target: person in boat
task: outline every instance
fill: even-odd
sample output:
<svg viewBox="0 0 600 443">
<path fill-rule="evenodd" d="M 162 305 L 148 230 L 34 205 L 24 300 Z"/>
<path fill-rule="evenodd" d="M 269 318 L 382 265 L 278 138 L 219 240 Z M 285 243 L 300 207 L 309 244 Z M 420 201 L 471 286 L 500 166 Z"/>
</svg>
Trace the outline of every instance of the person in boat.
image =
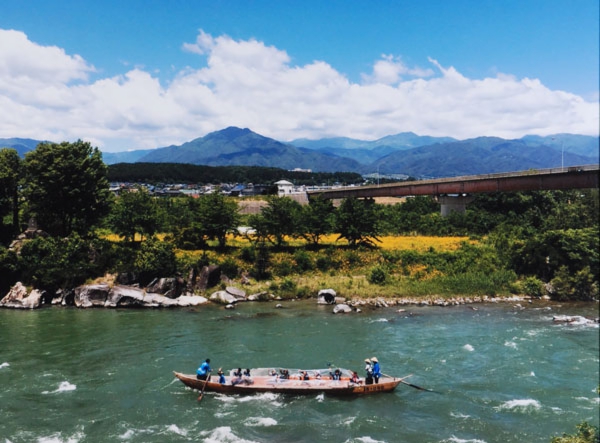
<svg viewBox="0 0 600 443">
<path fill-rule="evenodd" d="M 301 371 L 301 380 L 307 381 L 308 379 L 309 381 L 309 375 L 307 371 Z"/>
<path fill-rule="evenodd" d="M 321 376 L 320 371 L 317 370 L 315 374 L 315 379 L 320 380 L 321 378 Z"/>
<path fill-rule="evenodd" d="M 202 380 L 210 380 L 210 372 L 212 372 L 211 368 L 210 367 L 210 360 L 208 357 L 201 365 L 197 370 L 197 379 Z"/>
<path fill-rule="evenodd" d="M 232 385 L 235 385 L 239 384 L 243 382 L 242 375 L 242 370 L 243 369 L 239 368 L 233 373 Z"/>
<path fill-rule="evenodd" d="M 362 384 L 362 382 L 359 377 L 357 372 L 356 371 L 352 371 L 352 375 L 350 381 L 351 383 L 356 384 Z"/>
<path fill-rule="evenodd" d="M 378 384 L 380 378 L 382 374 L 381 375 L 380 365 L 377 358 L 372 356 L 371 360 L 373 363 L 373 378 L 376 384 Z"/>
<path fill-rule="evenodd" d="M 366 358 L 368 359 L 365 359 L 365 370 L 366 374 L 365 379 L 365 384 L 370 385 L 368 384 L 373 384 L 373 369 L 371 359 Z"/>
<path fill-rule="evenodd" d="M 249 384 L 247 385 L 255 383 L 251 377 L 251 373 L 249 368 L 248 368 L 244 371 L 243 375 L 243 379 L 244 383 Z"/>
<path fill-rule="evenodd" d="M 332 373 L 330 373 L 332 380 L 334 380 L 339 381 L 341 378 L 341 372 L 339 368 Z"/>
<path fill-rule="evenodd" d="M 219 376 L 219 383 L 221 384 L 225 384 L 226 382 L 226 380 L 224 374 L 222 370 L 222 368 L 219 368 L 217 373 Z"/>
<path fill-rule="evenodd" d="M 280 372 L 280 378 L 285 380 L 289 379 L 290 376 L 289 371 L 288 369 L 281 369 Z"/>
</svg>

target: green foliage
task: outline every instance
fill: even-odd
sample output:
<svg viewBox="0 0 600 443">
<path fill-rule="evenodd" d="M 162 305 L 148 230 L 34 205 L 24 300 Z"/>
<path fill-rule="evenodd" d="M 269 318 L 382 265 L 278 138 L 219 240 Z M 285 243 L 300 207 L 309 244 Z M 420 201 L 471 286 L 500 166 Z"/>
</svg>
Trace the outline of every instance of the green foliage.
<svg viewBox="0 0 600 443">
<path fill-rule="evenodd" d="M 567 266 L 561 266 L 556 272 L 554 277 L 550 282 L 552 289 L 550 296 L 557 300 L 563 301 L 572 300 L 582 300 L 597 299 L 599 290 L 597 278 L 590 272 L 590 268 L 586 267 L 573 273 L 569 270 Z"/>
<path fill-rule="evenodd" d="M 254 265 L 252 272 L 252 275 L 258 280 L 269 278 L 270 276 L 269 268 L 271 259 L 269 250 L 263 241 L 256 244 L 256 257 Z"/>
<path fill-rule="evenodd" d="M 4 296 L 11 286 L 19 280 L 19 267 L 18 258 L 16 253 L 0 246 L 0 297 Z"/>
<path fill-rule="evenodd" d="M 217 239 L 220 248 L 226 247 L 226 233 L 237 226 L 239 219 L 238 207 L 236 202 L 230 198 L 225 196 L 219 192 L 205 195 L 201 197 L 195 214 L 196 219 L 203 235 L 210 239 Z"/>
<path fill-rule="evenodd" d="M 167 242 L 163 242 L 154 237 L 142 243 L 134 258 L 133 267 L 133 272 L 138 275 L 139 280 L 141 285 L 146 285 L 153 279 L 157 277 L 169 277 L 174 275 L 176 271 L 176 259 L 173 245 Z"/>
<path fill-rule="evenodd" d="M 329 234 L 333 231 L 334 217 L 334 209 L 332 201 L 321 198 L 316 198 L 311 201 L 309 205 L 302 206 L 298 214 L 297 231 L 299 235 L 313 245 L 317 245 L 323 235 Z"/>
<path fill-rule="evenodd" d="M 536 297 L 541 297 L 544 293 L 544 286 L 542 281 L 535 277 L 529 276 L 523 280 L 520 284 L 520 288 L 522 293 L 529 296 Z"/>
<path fill-rule="evenodd" d="M 389 276 L 388 272 L 385 268 L 381 266 L 377 266 L 372 269 L 371 270 L 368 276 L 368 280 L 371 284 L 384 285 L 389 281 Z"/>
<path fill-rule="evenodd" d="M 220 183 L 252 183 L 271 184 L 285 177 L 299 185 L 319 185 L 323 183 L 337 183 L 354 184 L 362 182 L 362 177 L 357 173 L 346 172 L 326 173 L 314 173 L 295 171 L 289 171 L 278 168 L 254 166 L 210 166 L 175 163 L 121 163 L 108 166 L 108 177 L 111 182 L 180 183 L 195 183 L 199 184 Z"/>
<path fill-rule="evenodd" d="M 0 243 L 7 243 L 18 230 L 19 226 L 19 205 L 18 196 L 19 182 L 22 172 L 22 163 L 16 150 L 4 148 L 0 150 Z M 10 223 L 5 227 L 4 218 L 6 215 L 10 215 Z"/>
<path fill-rule="evenodd" d="M 268 205 L 262 208 L 260 214 L 249 217 L 249 223 L 257 232 L 257 238 L 261 240 L 267 240 L 279 247 L 283 246 L 285 240 L 285 236 L 294 236 L 297 231 L 298 215 L 301 210 L 300 204 L 293 200 L 287 197 L 270 197 L 268 200 Z"/>
<path fill-rule="evenodd" d="M 362 200 L 354 198 L 348 198 L 344 200 L 335 213 L 335 229 L 339 234 L 339 238 L 343 238 L 347 240 L 352 248 L 361 245 L 374 245 L 373 241 L 380 241 L 377 237 L 380 233 L 379 226 L 379 216 L 375 202 L 371 199 Z"/>
<path fill-rule="evenodd" d="M 97 148 L 92 148 L 89 143 L 80 140 L 74 143 L 64 142 L 60 144 L 40 143 L 34 151 L 27 152 L 23 164 L 25 175 L 23 192 L 27 202 L 27 213 L 36 218 L 41 229 L 53 235 L 66 236 L 74 232 L 84 235 L 109 211 L 110 194 L 107 177 L 107 169 Z"/>
<path fill-rule="evenodd" d="M 97 276 L 101 271 L 102 266 L 100 258 L 100 252 L 89 240 L 85 240 L 74 233 L 71 237 L 63 238 L 49 237 L 45 238 L 41 237 L 25 242 L 20 252 L 19 266 L 24 282 L 37 288 L 44 289 L 51 293 L 61 288 L 65 289 L 72 288 L 84 283 L 86 279 Z"/>
<path fill-rule="evenodd" d="M 239 268 L 237 262 L 231 257 L 225 257 L 225 259 L 219 263 L 220 268 L 222 273 L 223 274 L 230 278 L 235 278 L 238 276 Z"/>
<path fill-rule="evenodd" d="M 134 190 L 122 193 L 117 199 L 112 208 L 109 218 L 109 225 L 113 228 L 114 232 L 123 237 L 128 241 L 135 241 L 136 233 L 140 234 L 142 238 L 152 236 L 160 229 L 161 225 L 162 212 L 155 198 L 151 196 L 145 188 L 140 187 Z"/>
<path fill-rule="evenodd" d="M 585 421 L 584 421 L 576 426 L 577 430 L 577 434 L 570 435 L 565 433 L 563 436 L 557 437 L 552 438 L 551 443 L 600 443 L 600 434 L 598 430 L 598 427 L 591 425 Z"/>
<path fill-rule="evenodd" d="M 299 250 L 294 253 L 294 258 L 296 265 L 296 270 L 299 272 L 306 272 L 314 269 L 313 261 L 309 253 L 303 250 Z"/>
</svg>

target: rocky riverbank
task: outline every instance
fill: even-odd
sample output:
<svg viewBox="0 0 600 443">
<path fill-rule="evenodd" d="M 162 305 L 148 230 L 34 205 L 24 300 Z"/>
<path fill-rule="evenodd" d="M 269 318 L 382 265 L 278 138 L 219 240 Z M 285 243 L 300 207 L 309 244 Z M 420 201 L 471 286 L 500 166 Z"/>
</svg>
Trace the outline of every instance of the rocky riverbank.
<svg viewBox="0 0 600 443">
<path fill-rule="evenodd" d="M 34 309 L 46 304 L 66 306 L 74 306 L 78 308 L 122 308 L 126 307 L 151 308 L 189 307 L 212 303 L 223 305 L 228 308 L 233 308 L 236 303 L 251 301 L 278 301 L 283 300 L 275 294 L 264 292 L 248 295 L 245 290 L 234 286 L 228 286 L 211 294 L 208 298 L 188 292 L 181 293 L 175 289 L 177 282 L 160 280 L 146 288 L 117 284 L 99 283 L 80 286 L 71 291 L 61 292 L 50 299 L 44 291 L 36 289 L 29 290 L 19 282 L 13 286 L 6 296 L 0 300 L 0 307 L 20 309 Z M 365 308 L 379 308 L 413 306 L 452 306 L 469 304 L 509 302 L 520 304 L 532 301 L 531 297 L 523 296 L 497 297 L 481 296 L 444 298 L 438 297 L 416 298 L 357 298 L 348 299 L 338 296 L 333 289 L 324 289 L 314 295 L 318 304 L 334 305 L 334 313 L 358 312 Z"/>
</svg>

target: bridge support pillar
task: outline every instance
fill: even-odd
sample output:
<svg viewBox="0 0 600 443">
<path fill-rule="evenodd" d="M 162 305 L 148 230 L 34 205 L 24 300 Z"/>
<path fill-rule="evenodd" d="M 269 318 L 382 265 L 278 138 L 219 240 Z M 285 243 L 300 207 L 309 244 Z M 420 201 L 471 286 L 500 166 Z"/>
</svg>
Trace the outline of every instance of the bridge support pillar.
<svg viewBox="0 0 600 443">
<path fill-rule="evenodd" d="M 460 213 L 464 213 L 466 209 L 466 205 L 474 200 L 474 196 L 468 195 L 458 195 L 454 196 L 446 195 L 436 197 L 438 201 L 441 205 L 441 213 L 442 217 L 446 217 L 453 211 Z"/>
</svg>

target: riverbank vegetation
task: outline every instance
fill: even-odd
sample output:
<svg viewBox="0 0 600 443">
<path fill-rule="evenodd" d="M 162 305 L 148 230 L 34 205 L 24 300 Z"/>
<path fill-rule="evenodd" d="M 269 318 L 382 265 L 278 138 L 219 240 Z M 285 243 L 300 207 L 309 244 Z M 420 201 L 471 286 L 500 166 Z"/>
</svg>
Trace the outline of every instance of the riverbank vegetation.
<svg viewBox="0 0 600 443">
<path fill-rule="evenodd" d="M 593 299 L 598 297 L 599 254 L 598 227 L 598 190 L 548 191 L 476 195 L 464 214 L 454 213 L 442 218 L 437 202 L 431 197 L 413 197 L 394 205 L 380 205 L 374 200 L 347 199 L 334 206 L 332 202 L 317 199 L 304 207 L 289 198 L 265 197 L 265 205 L 259 214 L 240 215 L 237 200 L 217 192 L 196 198 L 184 197 L 155 198 L 142 187 L 116 196 L 108 191 L 107 169 L 98 150 L 81 141 L 75 143 L 43 144 L 20 160 L 13 149 L 0 149 L 0 296 L 17 280 L 51 293 L 111 275 L 129 274 L 129 281 L 143 285 L 157 277 L 183 276 L 206 265 L 218 265 L 226 278 L 246 284 L 249 292 L 268 291 L 284 297 L 307 297 L 327 286 L 345 297 L 436 297 L 523 294 L 534 296 L 548 295 L 557 300 Z M 36 219 L 40 230 L 31 225 L 19 241 L 14 241 L 32 219 Z"/>
</svg>

